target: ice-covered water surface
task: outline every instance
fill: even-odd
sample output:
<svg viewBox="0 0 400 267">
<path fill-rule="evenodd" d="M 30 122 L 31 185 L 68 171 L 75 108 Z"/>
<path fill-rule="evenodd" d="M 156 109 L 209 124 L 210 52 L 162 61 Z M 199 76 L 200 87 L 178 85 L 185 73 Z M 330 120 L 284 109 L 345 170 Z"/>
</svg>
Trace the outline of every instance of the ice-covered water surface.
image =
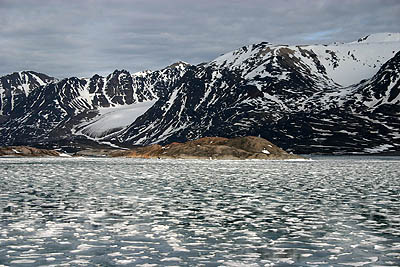
<svg viewBox="0 0 400 267">
<path fill-rule="evenodd" d="M 400 264 L 400 158 L 385 160 L 333 159 L 309 161 L 209 161 L 68 158 L 43 159 L 1 158 L 0 163 L 0 265 L 11 266 L 59 265 L 86 266 L 98 265 L 107 266 L 132 265 L 171 266 L 234 266 L 330 265 L 362 266 L 366 265 L 395 266 Z"/>
</svg>

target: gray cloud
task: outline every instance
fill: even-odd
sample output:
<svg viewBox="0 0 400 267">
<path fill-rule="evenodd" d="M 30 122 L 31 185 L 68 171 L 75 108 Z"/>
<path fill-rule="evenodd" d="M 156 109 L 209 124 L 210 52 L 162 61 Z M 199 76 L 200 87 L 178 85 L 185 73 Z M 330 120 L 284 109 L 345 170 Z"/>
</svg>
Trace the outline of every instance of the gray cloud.
<svg viewBox="0 0 400 267">
<path fill-rule="evenodd" d="M 0 75 L 16 71 L 30 69 L 58 77 L 77 76 L 90 76 L 96 73 L 104 75 L 119 67 L 133 72 L 148 69 L 158 69 L 180 60 L 195 64 L 213 59 L 219 55 L 247 44 L 263 41 L 292 44 L 325 43 L 336 41 L 352 41 L 371 33 L 380 32 L 394 32 L 399 30 L 400 22 L 400 0 L 299 0 L 295 1 L 283 0 L 270 1 L 254 0 L 243 1 L 237 0 L 204 0 L 200 1 L 188 0 L 110 0 L 106 1 L 82 0 L 65 1 L 57 0 L 28 0 L 24 1 L 0 0 Z"/>
</svg>

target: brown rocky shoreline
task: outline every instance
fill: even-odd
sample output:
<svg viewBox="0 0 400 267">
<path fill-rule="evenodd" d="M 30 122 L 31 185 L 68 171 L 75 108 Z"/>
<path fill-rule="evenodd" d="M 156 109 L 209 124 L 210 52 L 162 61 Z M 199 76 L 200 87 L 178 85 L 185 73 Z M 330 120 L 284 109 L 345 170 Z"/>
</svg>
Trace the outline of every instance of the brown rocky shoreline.
<svg viewBox="0 0 400 267">
<path fill-rule="evenodd" d="M 41 149 L 28 146 L 11 146 L 9 147 L 0 147 L 0 156 L 21 157 L 43 157 L 50 156 L 57 157 L 61 155 L 60 153 L 54 150 L 45 149 Z"/>
<path fill-rule="evenodd" d="M 300 156 L 288 153 L 270 142 L 262 138 L 251 136 L 246 137 L 239 137 L 230 139 L 218 137 L 207 137 L 196 140 L 183 143 L 173 143 L 164 146 L 158 145 L 151 145 L 149 146 L 136 148 L 128 151 L 121 152 L 122 156 L 134 158 L 158 158 L 181 159 L 212 159 L 239 160 L 248 159 L 272 159 L 276 160 L 281 159 L 302 159 Z M 119 156 L 117 153 L 111 156 Z"/>
<path fill-rule="evenodd" d="M 87 148 L 77 152 L 71 156 L 103 157 L 117 157 L 140 158 L 178 159 L 208 159 L 231 160 L 258 159 L 272 160 L 291 159 L 302 159 L 302 157 L 287 152 L 268 141 L 260 137 L 248 136 L 246 137 L 239 137 L 230 139 L 219 137 L 207 137 L 183 143 L 176 142 L 163 146 L 157 144 L 148 146 L 125 149 Z M 55 150 L 34 148 L 27 146 L 14 146 L 0 148 L 0 156 L 31 157 L 61 156 L 62 154 Z"/>
</svg>

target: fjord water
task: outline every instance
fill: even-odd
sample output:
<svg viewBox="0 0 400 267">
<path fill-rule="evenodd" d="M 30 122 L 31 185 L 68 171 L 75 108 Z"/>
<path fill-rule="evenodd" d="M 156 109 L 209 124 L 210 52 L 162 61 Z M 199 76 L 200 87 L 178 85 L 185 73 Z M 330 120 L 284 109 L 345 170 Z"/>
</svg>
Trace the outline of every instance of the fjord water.
<svg viewBox="0 0 400 267">
<path fill-rule="evenodd" d="M 189 160 L 158 160 L 83 158 L 0 158 L 0 165 L 0 266 L 70 265 L 75 266 L 141 266 L 245 266 L 325 265 L 374 266 L 395 266 L 400 264 L 400 158 L 340 158 L 319 158 L 312 161 L 211 161 Z"/>
</svg>

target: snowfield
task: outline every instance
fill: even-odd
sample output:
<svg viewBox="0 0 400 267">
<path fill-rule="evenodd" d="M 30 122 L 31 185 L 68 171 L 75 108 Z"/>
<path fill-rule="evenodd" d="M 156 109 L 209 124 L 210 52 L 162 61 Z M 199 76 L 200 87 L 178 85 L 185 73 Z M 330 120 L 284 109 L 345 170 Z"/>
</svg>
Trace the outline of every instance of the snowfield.
<svg viewBox="0 0 400 267">
<path fill-rule="evenodd" d="M 127 105 L 115 107 L 105 108 L 99 108 L 99 115 L 91 120 L 90 122 L 86 122 L 78 126 L 79 130 L 76 133 L 86 135 L 93 138 L 100 138 L 105 136 L 110 133 L 117 131 L 131 124 L 139 117 L 147 111 L 156 101 L 154 100 L 152 101 L 148 101 Z"/>
<path fill-rule="evenodd" d="M 336 83 L 342 86 L 349 86 L 358 83 L 362 80 L 371 78 L 379 69 L 383 64 L 395 55 L 400 49 L 400 33 L 377 33 L 362 38 L 357 41 L 346 43 L 336 43 L 325 45 L 321 44 L 315 45 L 280 45 L 276 44 L 250 45 L 227 53 L 210 62 L 209 65 L 223 66 L 242 70 L 245 77 L 250 80 L 257 76 L 264 77 L 272 77 L 276 76 L 279 80 L 286 79 L 286 73 L 273 73 L 265 71 L 264 63 L 253 70 L 250 62 L 258 61 L 262 63 L 262 60 L 275 57 L 283 53 L 289 53 L 289 58 L 297 58 L 308 67 L 313 75 L 320 76 L 316 63 L 316 59 L 323 65 L 327 76 Z M 308 50 L 318 58 L 311 58 L 303 52 Z M 272 63 L 278 70 L 280 67 L 276 62 Z"/>
</svg>

